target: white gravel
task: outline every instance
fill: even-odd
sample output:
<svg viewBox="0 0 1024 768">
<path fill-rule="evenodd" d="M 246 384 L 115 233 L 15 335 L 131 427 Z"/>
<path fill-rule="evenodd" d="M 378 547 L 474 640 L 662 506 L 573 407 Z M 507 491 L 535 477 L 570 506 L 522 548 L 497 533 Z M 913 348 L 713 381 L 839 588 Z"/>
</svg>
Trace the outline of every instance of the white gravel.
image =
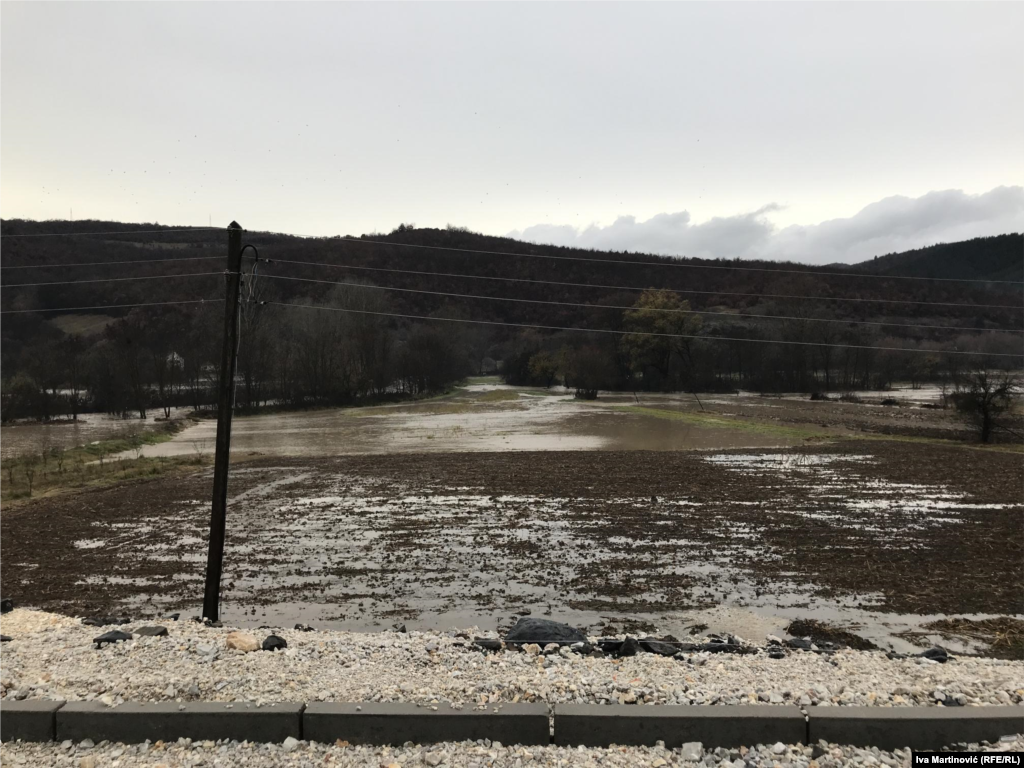
<svg viewBox="0 0 1024 768">
<path fill-rule="evenodd" d="M 0 749 L 3 765 L 46 766 L 78 768 L 172 768 L 178 766 L 245 766 L 251 768 L 334 766 L 379 766 L 383 768 L 405 768 L 415 766 L 475 768 L 519 768 L 532 765 L 573 767 L 620 766 L 697 766 L 732 768 L 764 767 L 779 768 L 833 768 L 851 765 L 870 767 L 911 765 L 910 752 L 903 750 L 888 752 L 872 748 L 843 747 L 822 742 L 814 746 L 764 745 L 753 748 L 702 750 L 700 744 L 686 745 L 681 749 L 649 748 L 622 748 L 506 747 L 497 742 L 466 742 L 421 746 L 410 744 L 398 748 L 349 746 L 343 742 L 333 745 L 299 742 L 280 745 L 180 740 L 170 744 L 121 745 L 104 742 L 98 745 L 6 743 Z M 965 745 L 959 749 L 1024 752 L 1024 737 L 1009 736 L 999 743 Z"/>
<path fill-rule="evenodd" d="M 0 631 L 14 639 L 1 645 L 0 696 L 19 699 L 99 700 L 111 706 L 124 700 L 230 701 L 263 703 L 275 701 L 406 701 L 431 704 L 442 699 L 466 707 L 501 702 L 668 704 L 757 704 L 919 706 L 950 699 L 966 705 L 1003 705 L 1024 703 L 1024 662 L 958 657 L 944 664 L 916 658 L 891 661 L 881 652 L 842 651 L 829 656 L 797 651 L 780 660 L 762 654 L 746 655 L 694 653 L 671 659 L 647 653 L 619 660 L 583 657 L 566 650 L 548 655 L 511 651 L 485 655 L 466 638 L 485 634 L 473 628 L 464 631 L 391 633 L 273 630 L 288 641 L 288 649 L 272 652 L 229 649 L 225 640 L 233 628 L 208 628 L 191 621 L 164 621 L 169 637 L 142 637 L 97 649 L 91 640 L 110 629 L 129 631 L 154 622 L 138 622 L 118 627 L 86 627 L 77 619 L 17 608 L 0 619 Z M 271 630 L 243 630 L 261 642 Z"/>
</svg>

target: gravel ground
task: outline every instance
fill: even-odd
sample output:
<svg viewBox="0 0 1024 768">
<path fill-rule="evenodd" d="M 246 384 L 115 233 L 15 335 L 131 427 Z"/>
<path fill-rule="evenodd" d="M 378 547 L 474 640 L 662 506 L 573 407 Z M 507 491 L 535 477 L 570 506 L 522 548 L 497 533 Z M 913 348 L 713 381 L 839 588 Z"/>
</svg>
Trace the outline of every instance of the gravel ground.
<svg viewBox="0 0 1024 768">
<path fill-rule="evenodd" d="M 3 643 L 0 689 L 4 698 L 99 700 L 111 706 L 125 700 L 229 701 L 262 703 L 274 701 L 407 701 L 426 704 L 442 700 L 465 706 L 522 701 L 647 704 L 759 704 L 916 706 L 937 704 L 1000 705 L 1024 703 L 1024 662 L 960 657 L 943 664 L 920 658 L 888 659 L 884 653 L 846 650 L 827 655 L 795 650 L 776 660 L 761 652 L 749 655 L 685 653 L 675 659 L 646 653 L 622 659 L 583 657 L 566 649 L 548 654 L 507 650 L 485 654 L 470 642 L 479 630 L 397 633 L 273 630 L 289 643 L 285 650 L 247 652 L 226 647 L 230 628 L 209 628 L 189 620 L 160 622 L 170 632 L 168 637 L 141 637 L 97 649 L 91 640 L 110 629 L 137 630 L 143 622 L 114 627 L 85 626 L 77 619 L 19 608 L 2 616 L 0 631 L 14 639 Z M 258 643 L 272 632 L 266 629 L 252 632 Z"/>
<path fill-rule="evenodd" d="M 180 766 L 246 766 L 252 768 L 287 766 L 380 766 L 386 768 L 413 766 L 483 768 L 487 766 L 517 768 L 531 765 L 568 766 L 700 766 L 730 768 L 766 767 L 777 768 L 830 768 L 849 765 L 872 766 L 910 766 L 910 752 L 902 750 L 887 751 L 836 746 L 822 742 L 810 747 L 775 744 L 753 748 L 702 750 L 700 744 L 688 744 L 679 749 L 651 748 L 621 748 L 509 747 L 486 741 L 420 746 L 409 744 L 399 748 L 355 747 L 344 744 L 328 745 L 293 741 L 280 745 L 227 742 L 193 743 L 183 740 L 170 744 L 121 745 L 104 742 L 94 747 L 86 741 L 81 744 L 4 744 L 0 752 L 4 765 L 135 768 L 170 768 Z M 966 745 L 959 749 L 1024 752 L 1024 737 L 1008 736 L 996 744 Z"/>
</svg>

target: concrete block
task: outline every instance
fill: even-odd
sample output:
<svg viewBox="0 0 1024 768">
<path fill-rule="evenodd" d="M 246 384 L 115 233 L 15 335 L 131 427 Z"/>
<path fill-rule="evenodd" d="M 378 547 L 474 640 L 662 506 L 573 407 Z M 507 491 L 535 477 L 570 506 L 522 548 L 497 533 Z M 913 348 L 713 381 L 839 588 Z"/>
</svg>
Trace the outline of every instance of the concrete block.
<svg viewBox="0 0 1024 768">
<path fill-rule="evenodd" d="M 303 739 L 328 743 L 341 739 L 354 744 L 399 745 L 407 741 L 422 743 L 487 739 L 505 744 L 546 745 L 550 742 L 547 705 L 541 704 L 500 704 L 481 711 L 468 705 L 459 711 L 444 702 L 435 710 L 409 703 L 351 703 L 327 702 L 309 704 L 303 714 Z"/>
<path fill-rule="evenodd" d="M 89 738 L 96 742 L 103 740 L 127 743 L 188 738 L 195 740 L 210 740 L 229 739 L 256 742 L 280 742 L 290 736 L 301 740 L 301 717 L 304 703 L 283 703 L 267 704 L 260 707 L 243 703 L 199 702 L 180 704 L 173 702 L 129 702 L 109 708 L 98 702 L 70 702 L 59 710 L 56 720 L 56 739 L 78 741 Z"/>
<path fill-rule="evenodd" d="M 998 740 L 1003 735 L 1024 733 L 1024 707 L 1006 706 L 994 707 L 848 707 L 809 708 L 809 738 L 812 743 L 824 738 L 827 742 L 855 746 L 874 746 L 888 750 L 908 747 L 919 750 L 937 749 L 954 743 Z"/>
<path fill-rule="evenodd" d="M 25 700 L 21 701 L 4 699 L 0 704 L 0 739 L 5 742 L 16 740 L 38 742 L 52 741 L 55 737 L 55 712 L 64 705 L 64 701 L 50 700 Z"/>
<path fill-rule="evenodd" d="M 611 745 L 653 746 L 659 740 L 672 749 L 688 742 L 701 742 L 706 748 L 750 746 L 780 742 L 788 744 L 805 743 L 807 733 L 805 717 L 796 706 L 707 706 L 659 705 L 649 706 L 556 704 L 554 710 L 554 743 L 558 745 L 605 747 Z"/>
</svg>

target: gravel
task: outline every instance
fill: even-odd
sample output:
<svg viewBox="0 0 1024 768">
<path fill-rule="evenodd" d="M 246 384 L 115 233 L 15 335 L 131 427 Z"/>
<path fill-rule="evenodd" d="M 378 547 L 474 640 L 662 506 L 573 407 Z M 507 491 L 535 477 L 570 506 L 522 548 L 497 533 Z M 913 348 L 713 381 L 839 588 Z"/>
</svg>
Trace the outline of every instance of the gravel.
<svg viewBox="0 0 1024 768">
<path fill-rule="evenodd" d="M 93 641 L 102 631 L 77 619 L 18 608 L 2 617 L 2 630 L 14 639 L 4 644 L 0 691 L 3 698 L 97 700 L 112 706 L 123 701 L 224 701 L 262 703 L 277 701 L 403 701 L 431 704 L 443 699 L 459 706 L 480 706 L 501 702 L 681 704 L 940 706 L 947 702 L 963 705 L 1003 705 L 1024 703 L 1024 662 L 957 657 L 944 664 L 921 658 L 889 659 L 884 653 L 847 650 L 828 655 L 794 650 L 781 659 L 770 658 L 763 651 L 749 655 L 686 653 L 674 658 L 644 652 L 622 659 L 585 657 L 553 645 L 545 653 L 508 650 L 487 654 L 472 644 L 472 637 L 485 634 L 474 628 L 444 632 L 368 633 L 276 629 L 239 630 L 261 642 L 273 633 L 287 641 L 287 647 L 274 651 L 230 649 L 226 643 L 232 627 L 207 627 L 192 621 L 161 621 L 169 636 L 142 636 L 97 648 Z M 122 624 L 119 629 L 128 633 L 148 622 Z"/>
<path fill-rule="evenodd" d="M 908 750 L 883 751 L 876 748 L 851 748 L 821 742 L 812 746 L 774 744 L 752 748 L 701 750 L 699 744 L 689 744 L 679 751 L 662 748 L 586 748 L 505 746 L 497 742 L 479 741 L 418 746 L 410 743 L 396 748 L 351 746 L 344 742 L 328 745 L 290 740 L 283 744 L 251 744 L 247 742 L 194 742 L 185 739 L 169 744 L 122 745 L 105 742 L 89 747 L 69 742 L 44 744 L 6 743 L 0 749 L 3 765 L 47 766 L 79 768 L 114 766 L 121 768 L 170 768 L 174 766 L 227 766 L 244 765 L 248 768 L 335 766 L 380 766 L 384 768 L 402 768 L 416 766 L 482 768 L 521 768 L 528 765 L 569 766 L 699 766 L 730 768 L 770 767 L 775 768 L 838 768 L 842 766 L 910 766 L 911 758 Z M 1011 736 L 995 744 L 960 745 L 957 749 L 1024 752 L 1024 736 Z"/>
</svg>

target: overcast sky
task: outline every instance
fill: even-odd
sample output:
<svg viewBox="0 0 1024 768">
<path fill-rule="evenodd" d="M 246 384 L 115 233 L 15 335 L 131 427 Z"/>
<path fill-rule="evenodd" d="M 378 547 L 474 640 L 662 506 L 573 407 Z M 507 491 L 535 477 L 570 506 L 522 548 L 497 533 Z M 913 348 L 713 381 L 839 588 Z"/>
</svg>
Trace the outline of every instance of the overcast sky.
<svg viewBox="0 0 1024 768">
<path fill-rule="evenodd" d="M 481 232 L 557 243 L 702 256 L 790 258 L 810 262 L 850 261 L 925 244 L 1024 229 L 1024 93 L 1019 44 L 1024 27 L 1024 3 L 560 4 L 2 3 L 0 15 L 0 213 L 5 218 L 86 218 L 196 225 L 237 220 L 246 228 L 329 235 L 388 231 L 402 221 L 424 226 L 464 225 Z"/>
</svg>

